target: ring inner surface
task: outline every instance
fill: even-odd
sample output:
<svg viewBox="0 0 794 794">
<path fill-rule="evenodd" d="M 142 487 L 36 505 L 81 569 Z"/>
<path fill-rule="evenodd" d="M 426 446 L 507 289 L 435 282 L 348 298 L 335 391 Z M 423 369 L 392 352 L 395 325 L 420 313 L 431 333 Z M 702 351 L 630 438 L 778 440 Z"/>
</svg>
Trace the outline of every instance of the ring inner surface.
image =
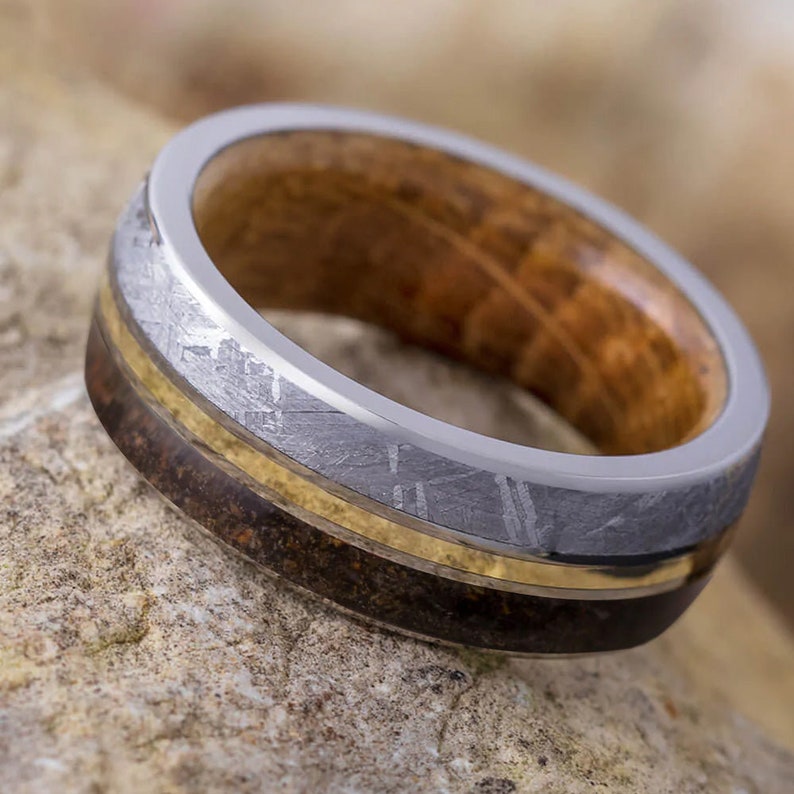
<svg viewBox="0 0 794 794">
<path fill-rule="evenodd" d="M 666 449 L 692 439 L 715 421 L 727 398 L 727 375 L 719 345 L 695 307 L 666 277 L 616 236 L 558 200 L 504 174 L 433 149 L 369 134 L 326 131 L 301 131 L 252 137 L 224 149 L 205 166 L 194 187 L 193 213 L 197 231 L 211 259 L 236 290 L 255 308 L 291 309 L 343 315 L 386 328 L 412 342 L 506 378 L 535 394 L 607 454 L 638 454 Z"/>
</svg>

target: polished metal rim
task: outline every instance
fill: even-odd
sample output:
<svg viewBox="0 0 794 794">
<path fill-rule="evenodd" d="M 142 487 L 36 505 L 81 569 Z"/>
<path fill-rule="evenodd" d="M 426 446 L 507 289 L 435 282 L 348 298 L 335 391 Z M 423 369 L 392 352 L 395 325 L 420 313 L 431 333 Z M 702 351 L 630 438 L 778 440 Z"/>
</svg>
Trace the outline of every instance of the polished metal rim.
<svg viewBox="0 0 794 794">
<path fill-rule="evenodd" d="M 705 481 L 745 460 L 760 442 L 769 412 L 769 395 L 763 368 L 753 343 L 732 309 L 700 273 L 651 233 L 615 207 L 535 165 L 458 134 L 386 116 L 357 111 L 304 105 L 283 104 L 239 108 L 202 119 L 176 135 L 156 159 L 148 181 L 148 202 L 153 223 L 168 252 L 169 263 L 210 316 L 262 360 L 268 362 L 309 393 L 367 425 L 400 440 L 474 467 L 554 487 L 595 492 L 651 492 L 678 488 Z M 444 423 L 380 395 L 316 359 L 270 325 L 235 292 L 210 260 L 196 232 L 191 205 L 193 187 L 205 164 L 226 147 L 243 139 L 285 130 L 346 130 L 395 137 L 431 147 L 495 168 L 572 206 L 622 239 L 677 285 L 699 311 L 720 345 L 729 378 L 728 400 L 720 416 L 705 432 L 680 446 L 659 452 L 626 456 L 590 456 L 541 450 L 496 439 Z"/>
</svg>

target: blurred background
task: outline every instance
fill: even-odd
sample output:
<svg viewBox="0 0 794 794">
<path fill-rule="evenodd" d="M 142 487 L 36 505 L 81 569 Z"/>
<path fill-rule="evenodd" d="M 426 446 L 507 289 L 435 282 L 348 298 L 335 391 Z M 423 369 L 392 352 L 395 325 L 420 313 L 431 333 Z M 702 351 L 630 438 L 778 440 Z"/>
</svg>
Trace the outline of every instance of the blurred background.
<svg viewBox="0 0 794 794">
<path fill-rule="evenodd" d="M 539 0 L 403 0 L 396 2 L 281 0 L 35 0 L 16 9 L 30 17 L 31 46 L 46 48 L 64 68 L 85 70 L 178 125 L 224 106 L 275 99 L 314 100 L 387 111 L 457 128 L 521 154 L 584 185 L 638 217 L 700 267 L 724 293 L 748 325 L 765 359 L 773 389 L 773 414 L 759 483 L 737 541 L 737 557 L 794 626 L 794 367 L 794 5 L 788 0 L 560 0 L 550 3 Z"/>
</svg>

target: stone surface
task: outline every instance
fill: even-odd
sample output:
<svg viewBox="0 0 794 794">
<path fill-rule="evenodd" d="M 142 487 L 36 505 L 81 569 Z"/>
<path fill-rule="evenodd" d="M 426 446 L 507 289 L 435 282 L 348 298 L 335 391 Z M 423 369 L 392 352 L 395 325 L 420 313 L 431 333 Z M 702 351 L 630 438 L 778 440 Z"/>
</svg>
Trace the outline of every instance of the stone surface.
<svg viewBox="0 0 794 794">
<path fill-rule="evenodd" d="M 0 23 L 0 379 L 0 787 L 3 792 L 311 791 L 589 792 L 595 790 L 784 794 L 794 776 L 794 643 L 730 561 L 681 624 L 651 646 L 610 657 L 552 662 L 505 659 L 442 649 L 363 627 L 267 578 L 224 550 L 164 505 L 132 472 L 100 428 L 84 396 L 79 372 L 90 304 L 114 217 L 169 129 L 91 83 L 30 65 L 46 57 L 13 45 Z"/>
</svg>

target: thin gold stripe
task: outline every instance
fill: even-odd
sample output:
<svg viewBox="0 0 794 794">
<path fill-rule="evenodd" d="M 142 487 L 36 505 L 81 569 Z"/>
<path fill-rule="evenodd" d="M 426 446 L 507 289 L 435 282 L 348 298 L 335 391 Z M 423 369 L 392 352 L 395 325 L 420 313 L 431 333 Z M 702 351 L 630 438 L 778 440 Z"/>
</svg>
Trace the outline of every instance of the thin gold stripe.
<svg viewBox="0 0 794 794">
<path fill-rule="evenodd" d="M 708 544 L 698 551 L 659 562 L 651 571 L 646 564 L 633 570 L 625 566 L 612 572 L 606 567 L 567 564 L 508 556 L 472 548 L 424 533 L 370 512 L 327 491 L 274 461 L 233 434 L 189 399 L 154 363 L 137 341 L 121 316 L 108 281 L 104 279 L 100 291 L 100 310 L 111 341 L 140 382 L 171 417 L 214 452 L 258 483 L 311 514 L 330 521 L 361 537 L 408 556 L 468 574 L 523 585 L 570 590 L 626 590 L 651 589 L 655 592 L 675 586 L 710 567 L 718 556 L 720 543 Z"/>
</svg>

